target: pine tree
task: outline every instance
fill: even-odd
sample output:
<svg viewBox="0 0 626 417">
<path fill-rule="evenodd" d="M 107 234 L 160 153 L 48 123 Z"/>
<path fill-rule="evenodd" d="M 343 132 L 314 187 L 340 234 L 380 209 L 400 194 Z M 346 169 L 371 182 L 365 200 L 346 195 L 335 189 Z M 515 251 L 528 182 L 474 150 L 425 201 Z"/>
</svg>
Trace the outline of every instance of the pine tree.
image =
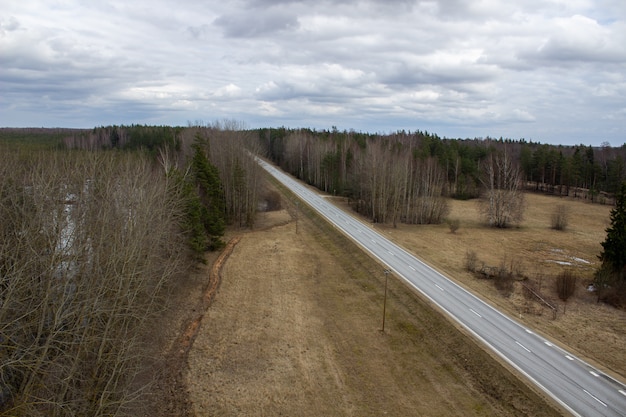
<svg viewBox="0 0 626 417">
<path fill-rule="evenodd" d="M 606 240 L 602 242 L 603 250 L 599 258 L 602 262 L 602 269 L 609 271 L 622 281 L 626 280 L 626 182 L 623 182 L 620 190 L 616 197 L 616 206 L 611 212 L 610 217 L 611 223 L 610 227 L 606 229 L 607 235 Z"/>
</svg>

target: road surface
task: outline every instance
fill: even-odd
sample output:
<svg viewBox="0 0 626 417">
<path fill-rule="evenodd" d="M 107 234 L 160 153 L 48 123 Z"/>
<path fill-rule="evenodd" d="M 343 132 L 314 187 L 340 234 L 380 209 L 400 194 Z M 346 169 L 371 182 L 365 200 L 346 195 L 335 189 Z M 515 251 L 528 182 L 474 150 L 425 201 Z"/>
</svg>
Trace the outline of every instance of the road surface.
<svg viewBox="0 0 626 417">
<path fill-rule="evenodd" d="M 552 343 L 494 308 L 419 260 L 371 228 L 330 203 L 326 199 L 267 162 L 257 158 L 261 166 L 302 200 L 364 249 L 384 264 L 398 276 L 434 303 L 483 343 L 549 395 L 563 407 L 576 416 L 586 417 L 599 416 L 626 416 L 626 386 Z"/>
</svg>

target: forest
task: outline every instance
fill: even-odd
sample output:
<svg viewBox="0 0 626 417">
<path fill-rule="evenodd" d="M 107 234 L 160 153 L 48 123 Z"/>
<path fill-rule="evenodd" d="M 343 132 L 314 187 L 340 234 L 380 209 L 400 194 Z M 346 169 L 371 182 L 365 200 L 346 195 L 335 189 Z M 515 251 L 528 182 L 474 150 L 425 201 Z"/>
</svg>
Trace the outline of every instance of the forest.
<svg viewBox="0 0 626 417">
<path fill-rule="evenodd" d="M 561 196 L 569 196 L 603 204 L 613 204 L 615 194 L 626 177 L 626 145 L 616 148 L 604 144 L 602 147 L 549 145 L 518 140 L 485 138 L 477 139 L 447 139 L 425 131 L 405 132 L 381 135 L 348 131 L 275 128 L 258 130 L 259 141 L 266 155 L 283 169 L 323 191 L 349 198 L 355 210 L 368 216 L 373 222 L 390 223 L 402 222 L 421 224 L 442 222 L 446 215 L 445 198 L 467 199 L 480 197 L 486 183 L 487 165 L 496 155 L 504 155 L 519 175 L 522 189 Z"/>
<path fill-rule="evenodd" d="M 494 207 L 501 196 L 520 191 L 519 187 L 534 191 L 583 199 L 600 204 L 612 204 L 626 176 L 626 147 L 557 146 L 500 139 L 447 139 L 421 131 L 378 135 L 351 131 L 274 128 L 248 129 L 231 120 L 208 125 L 170 126 L 103 126 L 90 129 L 0 129 L 0 218 L 0 415 L 22 416 L 137 415 L 146 399 L 147 382 L 158 344 L 158 316 L 167 308 L 168 298 L 193 265 L 204 261 L 205 252 L 222 248 L 225 227 L 253 228 L 260 203 L 277 199 L 266 192 L 261 171 L 249 153 L 264 155 L 287 171 L 323 191 L 349 199 L 353 208 L 375 222 L 423 224 L 445 222 L 449 198 L 470 199 L 486 195 Z M 494 226 L 505 227 L 520 220 L 507 211 L 488 220 Z"/>
<path fill-rule="evenodd" d="M 181 128 L 157 127 L 106 127 L 86 130 L 1 129 L 0 134 L 0 284 L 0 416 L 142 416 L 152 381 L 162 368 L 157 359 L 166 343 L 159 328 L 159 318 L 167 311 L 170 298 L 189 275 L 190 268 L 204 260 L 205 252 L 221 248 L 225 226 L 253 226 L 261 185 L 258 165 L 247 156 L 246 148 L 256 151 L 251 144 L 242 145 L 249 135 L 226 125 Z"/>
</svg>

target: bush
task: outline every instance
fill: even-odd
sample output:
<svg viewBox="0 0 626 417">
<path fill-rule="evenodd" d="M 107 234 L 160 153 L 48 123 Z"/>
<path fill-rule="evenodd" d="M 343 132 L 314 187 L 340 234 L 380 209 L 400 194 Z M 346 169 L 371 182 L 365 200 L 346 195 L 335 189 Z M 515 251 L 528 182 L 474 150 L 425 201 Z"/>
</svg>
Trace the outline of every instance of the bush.
<svg viewBox="0 0 626 417">
<path fill-rule="evenodd" d="M 448 225 L 451 233 L 456 233 L 460 226 L 460 220 L 458 219 L 448 219 L 447 222 Z"/>
<path fill-rule="evenodd" d="M 281 198 L 280 194 L 276 191 L 269 191 L 265 196 L 265 200 L 267 203 L 266 210 L 269 211 L 273 211 L 280 210 L 282 207 L 281 202 Z"/>
<path fill-rule="evenodd" d="M 565 302 L 575 293 L 576 288 L 577 276 L 571 271 L 567 270 L 560 273 L 556 278 L 556 283 L 555 285 L 557 294 L 560 299 Z"/>
<path fill-rule="evenodd" d="M 565 230 L 568 224 L 569 218 L 569 213 L 567 207 L 563 205 L 557 205 L 554 212 L 552 213 L 551 222 L 551 227 L 552 229 L 561 231 Z"/>
<path fill-rule="evenodd" d="M 499 274 L 495 277 L 494 284 L 497 290 L 505 297 L 509 297 L 513 293 L 514 289 L 514 282 L 513 278 L 510 274 L 506 273 L 507 274 Z"/>
<path fill-rule="evenodd" d="M 495 277 L 494 284 L 496 288 L 502 295 L 506 297 L 510 296 L 513 292 L 514 288 L 513 265 L 512 263 L 510 268 L 507 268 L 506 261 L 505 257 L 498 268 L 497 273 Z"/>
<path fill-rule="evenodd" d="M 467 271 L 471 272 L 475 272 L 476 271 L 476 267 L 478 260 L 476 252 L 471 250 L 466 251 L 465 264 Z"/>
</svg>

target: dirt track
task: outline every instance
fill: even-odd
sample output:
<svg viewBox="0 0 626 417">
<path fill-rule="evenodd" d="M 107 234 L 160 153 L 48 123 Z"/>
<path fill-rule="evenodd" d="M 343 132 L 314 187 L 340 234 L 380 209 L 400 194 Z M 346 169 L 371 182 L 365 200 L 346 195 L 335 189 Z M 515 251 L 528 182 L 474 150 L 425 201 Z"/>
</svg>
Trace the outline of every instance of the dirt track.
<svg viewBox="0 0 626 417">
<path fill-rule="evenodd" d="M 557 415 L 555 411 L 505 369 L 397 282 L 390 282 L 386 333 L 380 333 L 382 313 L 382 275 L 380 267 L 339 238 L 328 238 L 313 221 L 301 219 L 298 235 L 287 212 L 264 213 L 259 223 L 266 228 L 244 235 L 223 268 L 221 288 L 206 313 L 188 358 L 189 368 L 186 379 L 195 416 L 360 416 L 401 415 L 405 416 L 470 415 Z"/>
</svg>

